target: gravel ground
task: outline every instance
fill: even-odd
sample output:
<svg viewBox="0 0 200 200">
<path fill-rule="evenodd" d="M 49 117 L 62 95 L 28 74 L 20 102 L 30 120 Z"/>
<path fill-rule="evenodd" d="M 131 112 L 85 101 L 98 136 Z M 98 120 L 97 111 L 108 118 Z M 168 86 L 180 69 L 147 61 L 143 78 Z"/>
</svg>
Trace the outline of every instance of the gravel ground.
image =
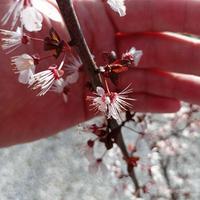
<svg viewBox="0 0 200 200">
<path fill-rule="evenodd" d="M 87 170 L 87 160 L 81 155 L 81 144 L 87 140 L 86 136 L 80 135 L 74 128 L 63 132 L 52 137 L 31 143 L 13 146 L 14 147 L 4 148 L 0 150 L 0 200 L 87 200 L 107 200 L 112 191 L 112 187 L 109 178 L 96 175 L 89 174 Z"/>
</svg>

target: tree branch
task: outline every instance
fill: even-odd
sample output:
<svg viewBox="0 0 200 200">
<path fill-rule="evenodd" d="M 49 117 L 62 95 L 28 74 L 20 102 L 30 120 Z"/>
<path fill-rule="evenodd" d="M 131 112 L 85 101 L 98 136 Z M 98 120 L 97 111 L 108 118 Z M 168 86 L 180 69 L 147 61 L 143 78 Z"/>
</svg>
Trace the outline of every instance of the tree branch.
<svg viewBox="0 0 200 200">
<path fill-rule="evenodd" d="M 81 30 L 80 25 L 77 18 L 76 14 L 74 10 L 73 5 L 71 0 L 56 0 L 64 20 L 66 26 L 69 32 L 71 39 L 71 44 L 76 47 L 77 50 L 83 63 L 83 64 L 87 70 L 90 76 L 93 88 L 96 89 L 97 86 L 102 86 L 102 84 L 100 76 L 97 72 L 97 68 L 96 64 L 93 59 L 90 51 L 88 47 L 85 39 Z"/>
<path fill-rule="evenodd" d="M 69 32 L 71 39 L 70 45 L 71 44 L 73 44 L 76 48 L 87 71 L 91 79 L 91 81 L 94 91 L 98 85 L 102 87 L 102 83 L 100 75 L 97 73 L 97 69 L 98 69 L 89 49 L 80 27 L 76 14 L 73 7 L 72 0 L 56 0 L 64 20 L 66 26 Z M 116 144 L 118 145 L 121 150 L 124 157 L 127 158 L 129 157 L 123 137 L 120 128 L 120 130 L 115 139 Z M 135 175 L 134 168 L 132 171 L 128 170 L 129 175 L 134 183 L 136 192 L 137 192 L 137 196 L 140 196 L 139 191 L 140 188 L 138 182 L 137 178 Z M 118 127 L 119 126 L 116 120 L 112 119 L 111 122 L 110 127 L 112 130 Z"/>
</svg>

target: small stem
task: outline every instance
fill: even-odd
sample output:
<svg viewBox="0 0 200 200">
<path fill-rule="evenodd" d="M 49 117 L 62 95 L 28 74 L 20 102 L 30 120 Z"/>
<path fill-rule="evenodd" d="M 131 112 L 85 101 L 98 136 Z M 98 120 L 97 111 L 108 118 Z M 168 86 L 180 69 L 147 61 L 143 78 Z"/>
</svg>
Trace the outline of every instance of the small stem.
<svg viewBox="0 0 200 200">
<path fill-rule="evenodd" d="M 104 156 L 106 155 L 107 151 L 106 149 L 100 158 L 103 159 Z"/>
<path fill-rule="evenodd" d="M 29 39 L 41 42 L 44 42 L 44 40 L 39 38 L 36 38 L 29 36 L 26 35 Z"/>
<path fill-rule="evenodd" d="M 31 5 L 31 4 L 30 0 L 24 0 L 24 2 L 23 6 L 26 7 Z"/>
<path fill-rule="evenodd" d="M 134 129 L 127 126 L 122 126 L 136 133 L 140 134 L 142 133 Z"/>
<path fill-rule="evenodd" d="M 129 157 L 129 155 L 125 144 L 121 130 L 121 128 L 120 128 L 118 133 L 116 133 L 117 135 L 115 139 L 116 144 L 118 145 L 121 150 L 122 153 L 125 159 L 128 159 Z M 135 189 L 137 197 L 140 197 L 140 187 L 136 176 L 135 171 L 134 169 L 129 170 L 129 168 L 127 165 L 127 170 L 129 175 L 133 182 L 135 186 Z M 118 125 L 116 121 L 117 120 L 111 119 L 110 124 L 110 128 L 113 130 L 117 130 Z"/>
<path fill-rule="evenodd" d="M 110 92 L 107 81 L 105 78 L 104 80 L 106 88 L 107 91 L 110 96 Z"/>
<path fill-rule="evenodd" d="M 172 191 L 171 183 L 170 182 L 170 178 L 168 172 L 168 165 L 170 160 L 169 156 L 166 161 L 166 162 L 165 164 L 163 160 L 160 161 L 160 162 L 164 177 L 166 181 L 166 183 L 168 187 L 171 191 L 171 200 L 177 200 L 176 194 Z"/>
<path fill-rule="evenodd" d="M 58 70 L 61 70 L 64 64 L 66 56 L 66 53 L 63 58 L 62 62 L 61 62 L 59 67 Z"/>
</svg>

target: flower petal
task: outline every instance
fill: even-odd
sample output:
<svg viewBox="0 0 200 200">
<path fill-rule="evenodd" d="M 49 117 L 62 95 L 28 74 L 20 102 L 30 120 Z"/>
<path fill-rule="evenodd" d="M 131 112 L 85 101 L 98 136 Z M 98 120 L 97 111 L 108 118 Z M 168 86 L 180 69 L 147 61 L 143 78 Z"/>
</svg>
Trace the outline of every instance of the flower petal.
<svg viewBox="0 0 200 200">
<path fill-rule="evenodd" d="M 66 77 L 66 81 L 64 81 L 68 84 L 72 84 L 76 83 L 79 77 L 79 74 L 76 70 L 75 72 Z"/>
<path fill-rule="evenodd" d="M 18 81 L 23 84 L 28 84 L 31 77 L 33 77 L 33 73 L 34 74 L 32 70 L 28 69 L 30 70 L 25 70 L 20 72 L 19 74 Z"/>
<path fill-rule="evenodd" d="M 97 86 L 96 91 L 99 96 L 103 96 L 105 94 L 105 90 L 101 87 L 98 87 Z"/>
<path fill-rule="evenodd" d="M 143 54 L 143 52 L 141 50 L 137 50 L 134 55 L 134 65 L 137 66 L 138 66 L 140 60 Z"/>
<path fill-rule="evenodd" d="M 58 9 L 49 2 L 45 0 L 32 0 L 31 2 L 34 8 L 35 8 L 39 11 L 44 15 L 50 19 L 54 21 L 61 22 L 62 20 L 61 16 L 58 10 Z"/>
<path fill-rule="evenodd" d="M 43 17 L 34 7 L 28 7 L 24 9 L 21 13 L 21 21 L 27 31 L 31 32 L 36 31 L 40 31 L 42 29 L 42 25 Z"/>
</svg>

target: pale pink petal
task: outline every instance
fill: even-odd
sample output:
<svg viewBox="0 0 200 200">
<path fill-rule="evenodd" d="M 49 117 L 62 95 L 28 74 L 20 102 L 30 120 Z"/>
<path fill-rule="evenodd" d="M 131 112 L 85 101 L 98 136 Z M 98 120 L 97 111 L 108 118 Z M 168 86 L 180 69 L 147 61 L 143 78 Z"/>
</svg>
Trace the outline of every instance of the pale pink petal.
<svg viewBox="0 0 200 200">
<path fill-rule="evenodd" d="M 96 91 L 99 96 L 103 96 L 105 94 L 105 90 L 101 87 L 98 87 L 97 86 Z"/>
<path fill-rule="evenodd" d="M 143 54 L 144 53 L 140 50 L 139 50 L 135 52 L 134 57 L 134 65 L 137 66 L 138 66 L 140 60 Z"/>
<path fill-rule="evenodd" d="M 50 19 L 54 21 L 61 22 L 62 22 L 62 19 L 60 13 L 56 7 L 46 0 L 32 0 L 31 2 L 34 8 L 35 8 L 39 11 L 44 15 Z"/>
<path fill-rule="evenodd" d="M 24 9 L 21 13 L 21 21 L 27 31 L 31 32 L 36 31 L 40 31 L 42 28 L 42 24 L 43 18 L 41 14 L 33 7 L 28 7 Z"/>
<path fill-rule="evenodd" d="M 23 84 L 28 84 L 30 79 L 32 78 L 34 74 L 32 70 L 30 69 L 22 71 L 19 73 L 18 81 Z"/>
<path fill-rule="evenodd" d="M 66 77 L 65 83 L 66 82 L 68 84 L 72 84 L 76 83 L 79 77 L 79 75 L 78 71 L 75 71 L 75 72 Z"/>
</svg>

